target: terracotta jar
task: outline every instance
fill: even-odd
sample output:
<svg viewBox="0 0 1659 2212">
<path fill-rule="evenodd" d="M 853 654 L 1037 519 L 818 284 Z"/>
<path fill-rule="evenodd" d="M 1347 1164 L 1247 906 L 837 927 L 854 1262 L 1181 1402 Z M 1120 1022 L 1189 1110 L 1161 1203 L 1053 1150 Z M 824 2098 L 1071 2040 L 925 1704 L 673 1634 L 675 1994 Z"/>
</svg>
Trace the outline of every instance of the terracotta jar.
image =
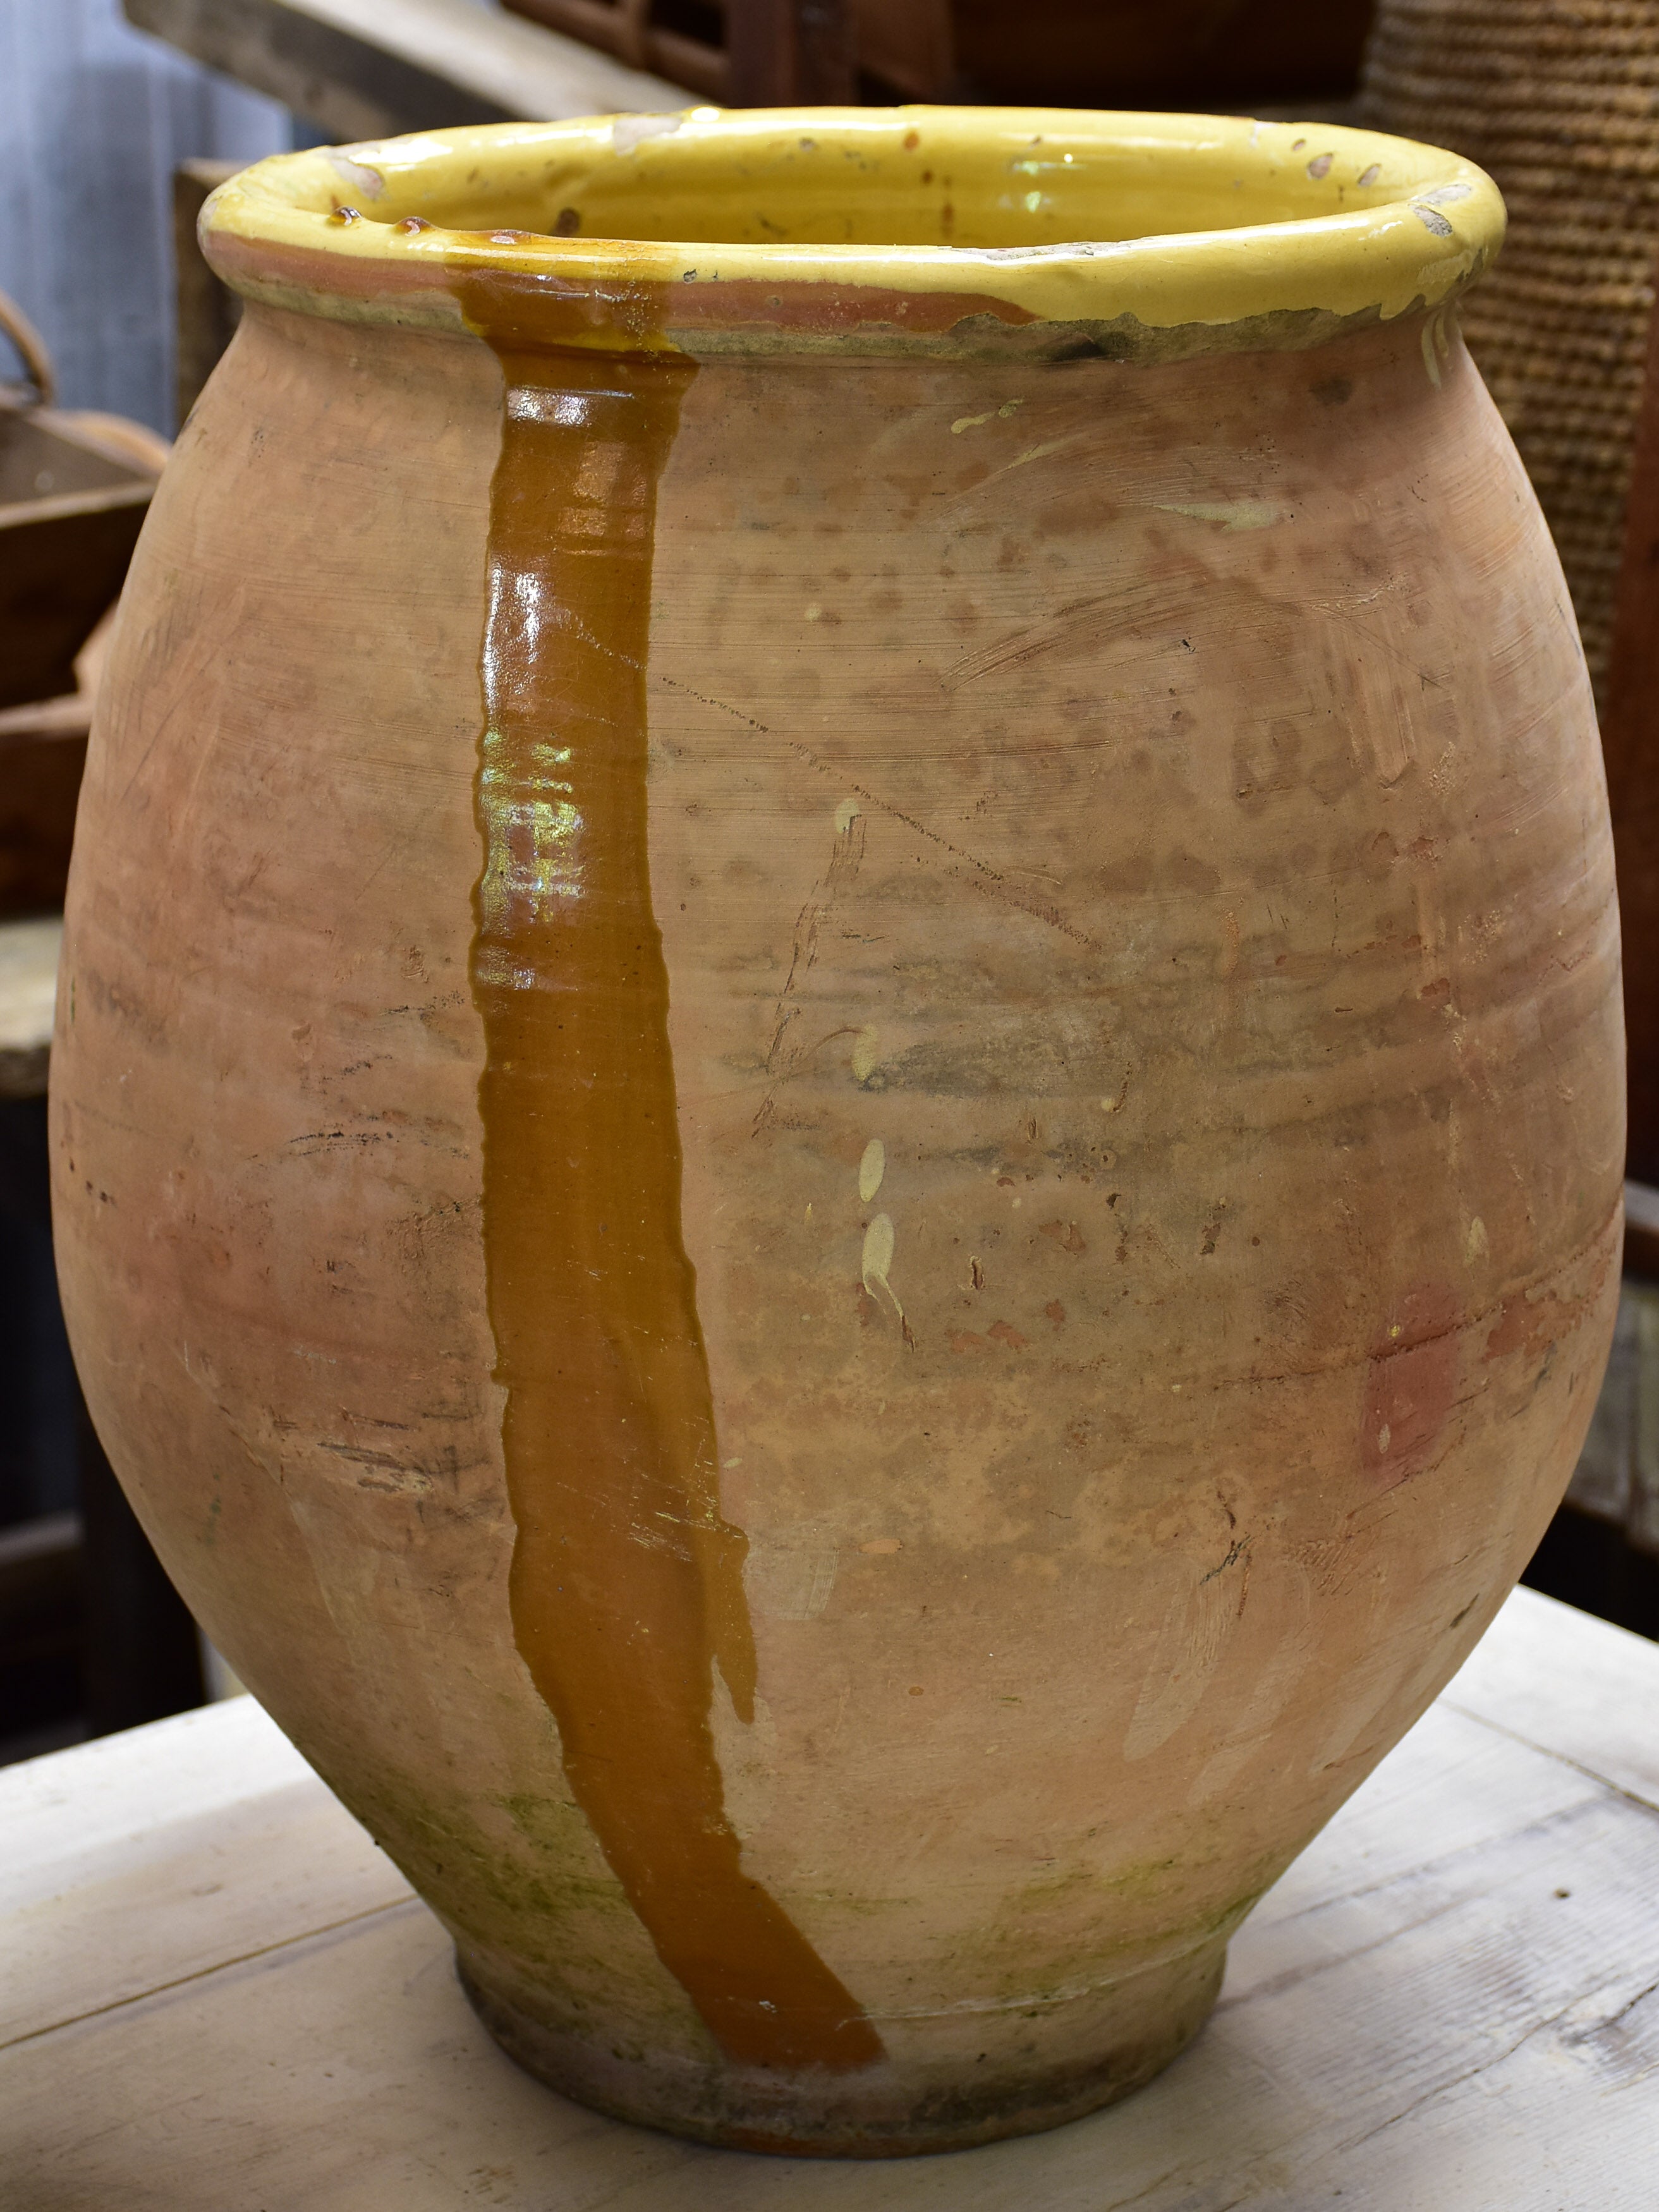
<svg viewBox="0 0 1659 2212">
<path fill-rule="evenodd" d="M 1571 614 L 1538 508 L 1449 312 L 1499 242 L 1501 206 L 1480 172 L 1407 143 L 1329 129 L 1156 117 L 917 109 L 661 117 L 456 131 L 261 163 L 209 203 L 206 246 L 249 307 L 162 483 L 131 574 L 82 800 L 54 1065 L 58 1234 L 74 1345 L 99 1431 L 163 1558 L 214 1642 L 452 1929 L 472 2002 L 523 2064 L 600 2109 L 728 2144 L 854 2155 L 932 2150 L 1058 2123 L 1143 2083 L 1200 2027 L 1239 1919 L 1453 1673 L 1511 1586 L 1565 1485 L 1595 1396 L 1617 1291 L 1622 1139 L 1615 906 L 1595 732 Z"/>
</svg>

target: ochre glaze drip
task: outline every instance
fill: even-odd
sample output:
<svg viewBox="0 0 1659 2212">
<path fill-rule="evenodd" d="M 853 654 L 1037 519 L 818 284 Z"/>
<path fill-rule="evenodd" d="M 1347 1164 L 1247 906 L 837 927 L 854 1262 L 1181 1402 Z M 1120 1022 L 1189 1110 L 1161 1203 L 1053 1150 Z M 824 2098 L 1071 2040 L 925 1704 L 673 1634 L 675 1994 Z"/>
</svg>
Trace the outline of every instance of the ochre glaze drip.
<svg viewBox="0 0 1659 2212">
<path fill-rule="evenodd" d="M 656 1948 L 730 2058 L 770 2068 L 854 2069 L 880 2059 L 884 2048 L 862 2009 L 766 1891 L 744 1874 L 709 1724 L 716 1662 L 741 1719 L 752 1717 L 756 1654 L 741 1575 L 745 1539 L 720 1516 L 710 1382 L 681 1224 L 681 1170 L 664 955 L 652 908 L 647 848 L 646 665 L 656 491 L 693 365 L 674 354 L 538 348 L 479 315 L 506 372 L 506 419 L 490 514 L 489 607 L 483 662 L 487 718 L 477 794 L 485 855 L 477 895 L 473 990 L 483 1024 L 484 1237 L 509 1497 L 517 1531 L 509 1595 L 516 1644 L 558 1725 L 571 1788 Z"/>
</svg>

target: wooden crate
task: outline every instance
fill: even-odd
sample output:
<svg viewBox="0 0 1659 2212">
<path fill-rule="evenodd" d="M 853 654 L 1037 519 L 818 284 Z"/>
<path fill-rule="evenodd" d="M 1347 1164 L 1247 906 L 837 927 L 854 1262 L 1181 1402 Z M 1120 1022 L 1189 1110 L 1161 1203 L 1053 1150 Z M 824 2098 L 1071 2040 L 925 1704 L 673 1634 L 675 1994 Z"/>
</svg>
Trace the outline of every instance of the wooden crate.
<svg viewBox="0 0 1659 2212">
<path fill-rule="evenodd" d="M 504 0 L 508 9 L 627 63 L 689 87 L 710 100 L 738 106 L 805 101 L 968 100 L 1102 106 L 1256 105 L 1346 98 L 1355 88 L 1373 0 Z"/>
<path fill-rule="evenodd" d="M 0 918 L 51 913 L 63 905 L 90 720 L 91 698 L 83 693 L 0 712 Z M 0 1096 L 9 1095 L 0 1076 Z"/>
<path fill-rule="evenodd" d="M 76 655 L 119 591 L 157 473 L 106 433 L 52 410 L 0 408 L 0 710 L 74 690 Z"/>
<path fill-rule="evenodd" d="M 853 100 L 857 92 L 855 0 L 505 0 L 510 10 L 605 52 L 637 69 L 652 71 L 719 103 L 739 106 Z M 905 33 L 911 16 L 923 11 L 945 20 L 942 0 L 914 0 L 910 7 L 889 0 L 884 11 Z"/>
</svg>

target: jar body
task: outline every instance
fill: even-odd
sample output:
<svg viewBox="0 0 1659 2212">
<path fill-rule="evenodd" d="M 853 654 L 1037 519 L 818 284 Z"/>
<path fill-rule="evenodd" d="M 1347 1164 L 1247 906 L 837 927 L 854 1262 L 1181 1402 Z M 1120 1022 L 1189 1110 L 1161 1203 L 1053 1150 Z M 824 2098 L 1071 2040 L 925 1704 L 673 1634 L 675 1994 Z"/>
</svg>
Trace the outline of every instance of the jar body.
<svg viewBox="0 0 1659 2212">
<path fill-rule="evenodd" d="M 1414 316 L 1309 349 L 1145 363 L 726 358 L 689 377 L 652 486 L 644 849 L 665 987 L 682 1236 L 706 1358 L 719 1497 L 755 1654 L 750 1697 L 708 1660 L 693 1686 L 718 1797 L 743 1866 L 870 2026 L 856 2063 L 757 2058 L 693 1987 L 660 1899 L 591 1811 L 526 1644 L 503 1423 L 513 1388 L 489 1248 L 479 753 L 500 591 L 503 368 L 482 343 L 253 309 L 182 440 L 135 562 L 82 799 L 53 1074 L 58 1237 L 71 1336 L 98 1430 L 164 1560 L 216 1644 L 453 1930 L 474 2002 L 514 2054 L 571 2093 L 631 2118 L 761 2148 L 862 2153 L 937 2149 L 1055 2122 L 1135 2087 L 1197 2030 L 1240 1917 L 1451 1675 L 1518 1575 L 1566 1483 L 1594 1401 L 1616 1301 L 1623 1133 L 1615 912 L 1595 725 L 1558 562 L 1505 434 L 1461 346 Z"/>
</svg>

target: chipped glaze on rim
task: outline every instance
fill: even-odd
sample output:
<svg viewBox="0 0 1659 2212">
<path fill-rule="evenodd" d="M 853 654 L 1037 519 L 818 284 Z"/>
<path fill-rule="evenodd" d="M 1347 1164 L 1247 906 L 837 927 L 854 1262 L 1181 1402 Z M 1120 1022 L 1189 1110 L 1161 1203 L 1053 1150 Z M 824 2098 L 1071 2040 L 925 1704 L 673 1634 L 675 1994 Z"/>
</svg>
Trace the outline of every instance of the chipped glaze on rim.
<svg viewBox="0 0 1659 2212">
<path fill-rule="evenodd" d="M 562 343 L 723 354 L 1172 356 L 1249 347 L 1305 348 L 1358 325 L 1445 306 L 1488 267 L 1504 238 L 1504 204 L 1486 173 L 1451 153 L 1368 131 L 1224 118 L 1060 110 L 915 107 L 720 111 L 462 128 L 265 159 L 222 185 L 204 206 L 201 242 L 217 273 L 249 298 L 332 319 L 453 332 L 477 326 L 463 300 L 485 283 L 504 300 L 569 303 L 584 326 Z M 846 235 L 860 228 L 940 234 L 890 245 Z M 648 234 L 580 234 L 583 226 L 619 225 Z M 724 230 L 720 241 L 672 232 Z"/>
</svg>

